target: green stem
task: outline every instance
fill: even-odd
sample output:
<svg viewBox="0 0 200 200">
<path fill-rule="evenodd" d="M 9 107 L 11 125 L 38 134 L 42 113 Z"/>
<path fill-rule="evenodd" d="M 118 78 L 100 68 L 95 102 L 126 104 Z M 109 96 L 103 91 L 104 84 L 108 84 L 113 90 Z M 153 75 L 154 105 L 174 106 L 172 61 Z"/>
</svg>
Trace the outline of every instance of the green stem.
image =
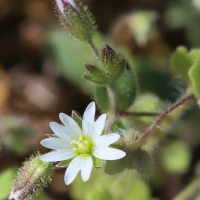
<svg viewBox="0 0 200 200">
<path fill-rule="evenodd" d="M 153 123 L 145 132 L 137 141 L 140 145 L 144 144 L 144 142 L 145 142 L 148 137 L 149 139 L 149 137 L 158 125 L 159 122 L 164 118 L 170 114 L 168 113 L 170 113 L 177 108 L 178 108 L 183 104 L 191 101 L 195 99 L 195 95 L 193 94 L 191 94 L 187 96 L 183 98 L 182 98 L 175 103 L 171 105 L 168 109 L 159 115 Z M 182 107 L 181 111 L 183 109 Z M 166 126 L 165 128 L 167 128 Z M 174 121 L 174 118 L 173 119 Z"/>
<path fill-rule="evenodd" d="M 88 42 L 95 56 L 98 58 L 100 57 L 99 53 L 97 49 L 92 40 L 93 39 L 89 39 Z"/>
<path fill-rule="evenodd" d="M 180 192 L 177 196 L 172 199 L 173 200 L 184 200 L 189 199 L 194 192 L 199 188 L 200 184 L 200 175 L 198 175 L 189 185 Z"/>
<path fill-rule="evenodd" d="M 117 107 L 116 96 L 115 92 L 114 85 L 115 84 L 111 83 L 107 86 L 108 95 L 111 107 L 110 115 L 107 121 L 107 126 L 105 127 L 109 129 L 114 123 L 116 119 Z"/>
</svg>

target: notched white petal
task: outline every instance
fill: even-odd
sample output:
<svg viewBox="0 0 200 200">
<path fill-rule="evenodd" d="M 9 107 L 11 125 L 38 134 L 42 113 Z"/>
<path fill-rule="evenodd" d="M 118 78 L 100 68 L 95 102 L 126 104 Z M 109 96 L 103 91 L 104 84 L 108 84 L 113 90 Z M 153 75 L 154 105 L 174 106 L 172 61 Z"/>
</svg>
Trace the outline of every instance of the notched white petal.
<svg viewBox="0 0 200 200">
<path fill-rule="evenodd" d="M 89 157 L 82 158 L 82 162 L 81 173 L 82 180 L 85 182 L 90 178 L 91 170 L 92 172 L 93 161 L 91 156 Z"/>
<path fill-rule="evenodd" d="M 77 156 L 77 157 L 74 158 L 70 163 L 65 173 L 65 177 L 64 178 L 66 185 L 69 185 L 74 180 L 81 168 L 82 167 L 81 162 L 82 162 L 81 158 Z"/>
<path fill-rule="evenodd" d="M 107 115 L 108 114 L 102 114 L 96 121 L 94 127 L 94 132 L 93 136 L 95 137 L 99 137 L 101 134 L 104 128 Z"/>
<path fill-rule="evenodd" d="M 124 151 L 117 149 L 107 147 L 103 147 L 101 148 L 97 148 L 94 153 L 93 155 L 98 158 L 100 159 L 107 160 L 115 160 L 120 159 L 126 156 L 126 153 Z"/>
<path fill-rule="evenodd" d="M 58 150 L 54 152 L 52 152 L 45 154 L 40 157 L 41 160 L 47 162 L 54 162 L 66 160 L 70 159 L 74 157 L 75 157 L 74 151 L 73 153 L 70 149 L 68 150 Z"/>
<path fill-rule="evenodd" d="M 120 135 L 116 133 L 112 133 L 110 134 L 101 136 L 97 138 L 95 138 L 95 144 L 97 147 L 98 148 L 102 147 L 100 146 L 106 147 L 104 146 L 109 146 L 111 144 L 116 142 L 120 137 Z"/>
<path fill-rule="evenodd" d="M 60 138 L 70 143 L 74 138 L 74 136 L 73 132 L 69 132 L 71 131 L 69 130 L 63 126 L 55 122 L 50 122 L 50 127 L 55 134 Z"/>
<path fill-rule="evenodd" d="M 68 149 L 72 147 L 73 146 L 69 143 L 65 141 L 58 138 L 49 138 L 42 140 L 40 143 L 41 145 L 47 148 L 54 149 Z"/>
<path fill-rule="evenodd" d="M 74 119 L 73 119 L 69 116 L 63 113 L 60 113 L 59 116 L 60 119 L 65 126 L 66 129 L 71 133 L 73 133 L 76 137 L 82 134 L 82 132 L 79 126 Z"/>
<path fill-rule="evenodd" d="M 62 13 L 64 14 L 64 3 L 68 3 L 69 4 L 76 9 L 77 9 L 76 4 L 73 0 L 55 0 L 57 5 L 57 6 Z"/>
<path fill-rule="evenodd" d="M 64 2 L 69 3 L 76 9 L 77 9 L 75 2 L 72 0 L 64 0 Z"/>
<path fill-rule="evenodd" d="M 96 110 L 95 107 L 95 103 L 93 102 L 91 102 L 87 107 L 85 111 L 83 116 L 82 127 L 83 132 L 85 135 L 92 136 L 94 133 L 94 126 L 95 110 Z"/>
<path fill-rule="evenodd" d="M 55 0 L 57 5 L 59 9 L 63 14 L 64 11 L 64 6 L 62 0 Z"/>
</svg>

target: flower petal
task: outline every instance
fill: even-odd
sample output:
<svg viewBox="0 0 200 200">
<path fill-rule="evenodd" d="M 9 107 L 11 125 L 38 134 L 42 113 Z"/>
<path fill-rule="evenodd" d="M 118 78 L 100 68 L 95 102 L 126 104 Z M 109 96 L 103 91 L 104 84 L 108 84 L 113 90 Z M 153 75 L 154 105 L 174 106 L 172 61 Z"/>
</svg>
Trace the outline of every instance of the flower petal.
<svg viewBox="0 0 200 200">
<path fill-rule="evenodd" d="M 74 133 L 70 130 L 63 126 L 55 122 L 50 122 L 50 126 L 52 130 L 57 136 L 66 141 L 70 143 L 70 142 L 76 138 L 76 134 L 75 136 Z"/>
<path fill-rule="evenodd" d="M 69 143 L 65 141 L 58 138 L 48 138 L 43 140 L 40 142 L 41 145 L 47 148 L 54 149 L 68 149 L 73 146 Z"/>
<path fill-rule="evenodd" d="M 76 156 L 70 163 L 65 173 L 65 177 L 64 178 L 66 185 L 69 185 L 72 181 L 73 183 L 73 181 L 80 170 L 82 166 L 82 159 L 80 157 Z"/>
<path fill-rule="evenodd" d="M 66 160 L 70 159 L 74 157 L 75 157 L 75 153 L 69 150 L 70 151 L 64 150 L 56 150 L 58 151 L 48 153 L 41 156 L 40 159 L 43 161 L 50 162 L 54 162 Z"/>
<path fill-rule="evenodd" d="M 63 1 L 61 0 L 56 0 L 56 3 L 59 9 L 62 13 L 64 12 L 64 8 Z"/>
<path fill-rule="evenodd" d="M 82 127 L 84 135 L 91 136 L 94 134 L 94 126 L 95 110 L 95 103 L 93 102 L 91 102 L 87 107 L 85 111 L 83 116 Z"/>
<path fill-rule="evenodd" d="M 63 113 L 60 113 L 59 115 L 60 119 L 65 126 L 65 128 L 77 138 L 79 135 L 82 135 L 82 132 L 80 128 L 76 122 L 70 117 L 67 115 Z"/>
<path fill-rule="evenodd" d="M 112 133 L 110 134 L 101 136 L 95 139 L 95 144 L 97 147 L 97 148 L 108 146 L 113 143 L 117 141 L 120 137 L 120 135 L 116 133 Z"/>
<path fill-rule="evenodd" d="M 94 130 L 94 137 L 96 137 L 100 136 L 104 128 L 107 115 L 108 114 L 103 114 L 96 120 Z"/>
<path fill-rule="evenodd" d="M 74 1 L 72 0 L 64 0 L 64 2 L 69 3 L 76 9 L 76 5 Z"/>
<path fill-rule="evenodd" d="M 105 160 L 115 160 L 120 159 L 126 156 L 126 153 L 124 151 L 112 148 L 104 147 L 100 148 L 97 148 L 94 153 L 93 155 L 98 158 Z"/>
<path fill-rule="evenodd" d="M 83 181 L 85 182 L 89 179 L 92 169 L 93 165 L 93 161 L 91 156 L 89 157 L 82 158 L 82 164 L 83 162 L 81 169 L 81 176 Z"/>
</svg>

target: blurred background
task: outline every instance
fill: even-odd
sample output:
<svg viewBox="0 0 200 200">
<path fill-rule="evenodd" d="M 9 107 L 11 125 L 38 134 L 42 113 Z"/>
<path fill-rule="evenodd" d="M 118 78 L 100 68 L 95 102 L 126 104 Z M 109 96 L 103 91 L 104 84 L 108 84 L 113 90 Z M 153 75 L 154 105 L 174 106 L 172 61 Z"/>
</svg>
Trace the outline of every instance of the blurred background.
<svg viewBox="0 0 200 200">
<path fill-rule="evenodd" d="M 49 151 L 40 145 L 40 141 L 45 138 L 45 134 L 50 134 L 49 122 L 54 121 L 59 122 L 58 113 L 63 112 L 71 116 L 71 111 L 75 109 L 81 116 L 86 107 L 93 99 L 93 86 L 82 78 L 84 71 L 84 62 L 93 64 L 94 60 L 93 53 L 87 44 L 75 42 L 59 24 L 55 15 L 54 0 L 0 0 L 0 200 L 7 199 L 17 170 L 21 165 L 33 152 L 38 151 L 44 153 Z M 93 40 L 98 48 L 103 48 L 103 41 L 116 48 L 132 62 L 139 81 L 139 96 L 132 108 L 136 111 L 160 111 L 157 102 L 161 101 L 164 108 L 183 94 L 186 84 L 180 77 L 176 76 L 170 67 L 170 56 L 177 46 L 184 45 L 188 48 L 199 47 L 200 43 L 200 0 L 127 0 L 123 1 L 115 0 L 83 0 L 83 3 L 88 5 L 90 10 L 94 15 L 99 31 Z M 199 158 L 200 144 L 199 123 L 200 113 L 197 106 L 191 105 L 190 110 L 187 110 L 177 124 L 167 131 L 167 136 L 162 142 L 162 148 L 152 153 L 155 161 L 154 176 L 142 178 L 125 174 L 112 177 L 105 176 L 101 170 L 93 170 L 91 178 L 87 183 L 83 183 L 79 176 L 69 187 L 64 184 L 64 175 L 65 169 L 57 170 L 49 187 L 41 195 L 31 198 L 35 200 L 94 200 L 154 200 L 158 199 L 167 200 L 171 199 L 193 179 Z M 132 118 L 135 128 L 142 130 L 149 126 L 154 118 Z"/>
</svg>

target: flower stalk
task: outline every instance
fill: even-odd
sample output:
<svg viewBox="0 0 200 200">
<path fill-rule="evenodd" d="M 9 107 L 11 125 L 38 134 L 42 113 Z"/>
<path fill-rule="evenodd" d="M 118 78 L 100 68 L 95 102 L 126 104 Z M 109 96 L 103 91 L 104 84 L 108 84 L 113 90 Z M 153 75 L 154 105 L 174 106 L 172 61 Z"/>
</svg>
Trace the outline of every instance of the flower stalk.
<svg viewBox="0 0 200 200">
<path fill-rule="evenodd" d="M 188 103 L 196 99 L 195 94 L 191 94 L 187 96 L 182 98 L 173 104 L 165 111 L 159 115 L 153 123 L 145 132 L 137 141 L 137 144 L 138 142 L 140 146 L 143 145 L 147 138 L 149 138 L 149 137 L 153 132 L 157 126 L 160 121 L 164 118 L 171 112 L 180 106 L 185 103 Z"/>
<path fill-rule="evenodd" d="M 92 40 L 93 39 L 89 39 L 88 42 L 95 56 L 98 58 L 100 57 L 99 53 L 97 49 Z"/>
</svg>

